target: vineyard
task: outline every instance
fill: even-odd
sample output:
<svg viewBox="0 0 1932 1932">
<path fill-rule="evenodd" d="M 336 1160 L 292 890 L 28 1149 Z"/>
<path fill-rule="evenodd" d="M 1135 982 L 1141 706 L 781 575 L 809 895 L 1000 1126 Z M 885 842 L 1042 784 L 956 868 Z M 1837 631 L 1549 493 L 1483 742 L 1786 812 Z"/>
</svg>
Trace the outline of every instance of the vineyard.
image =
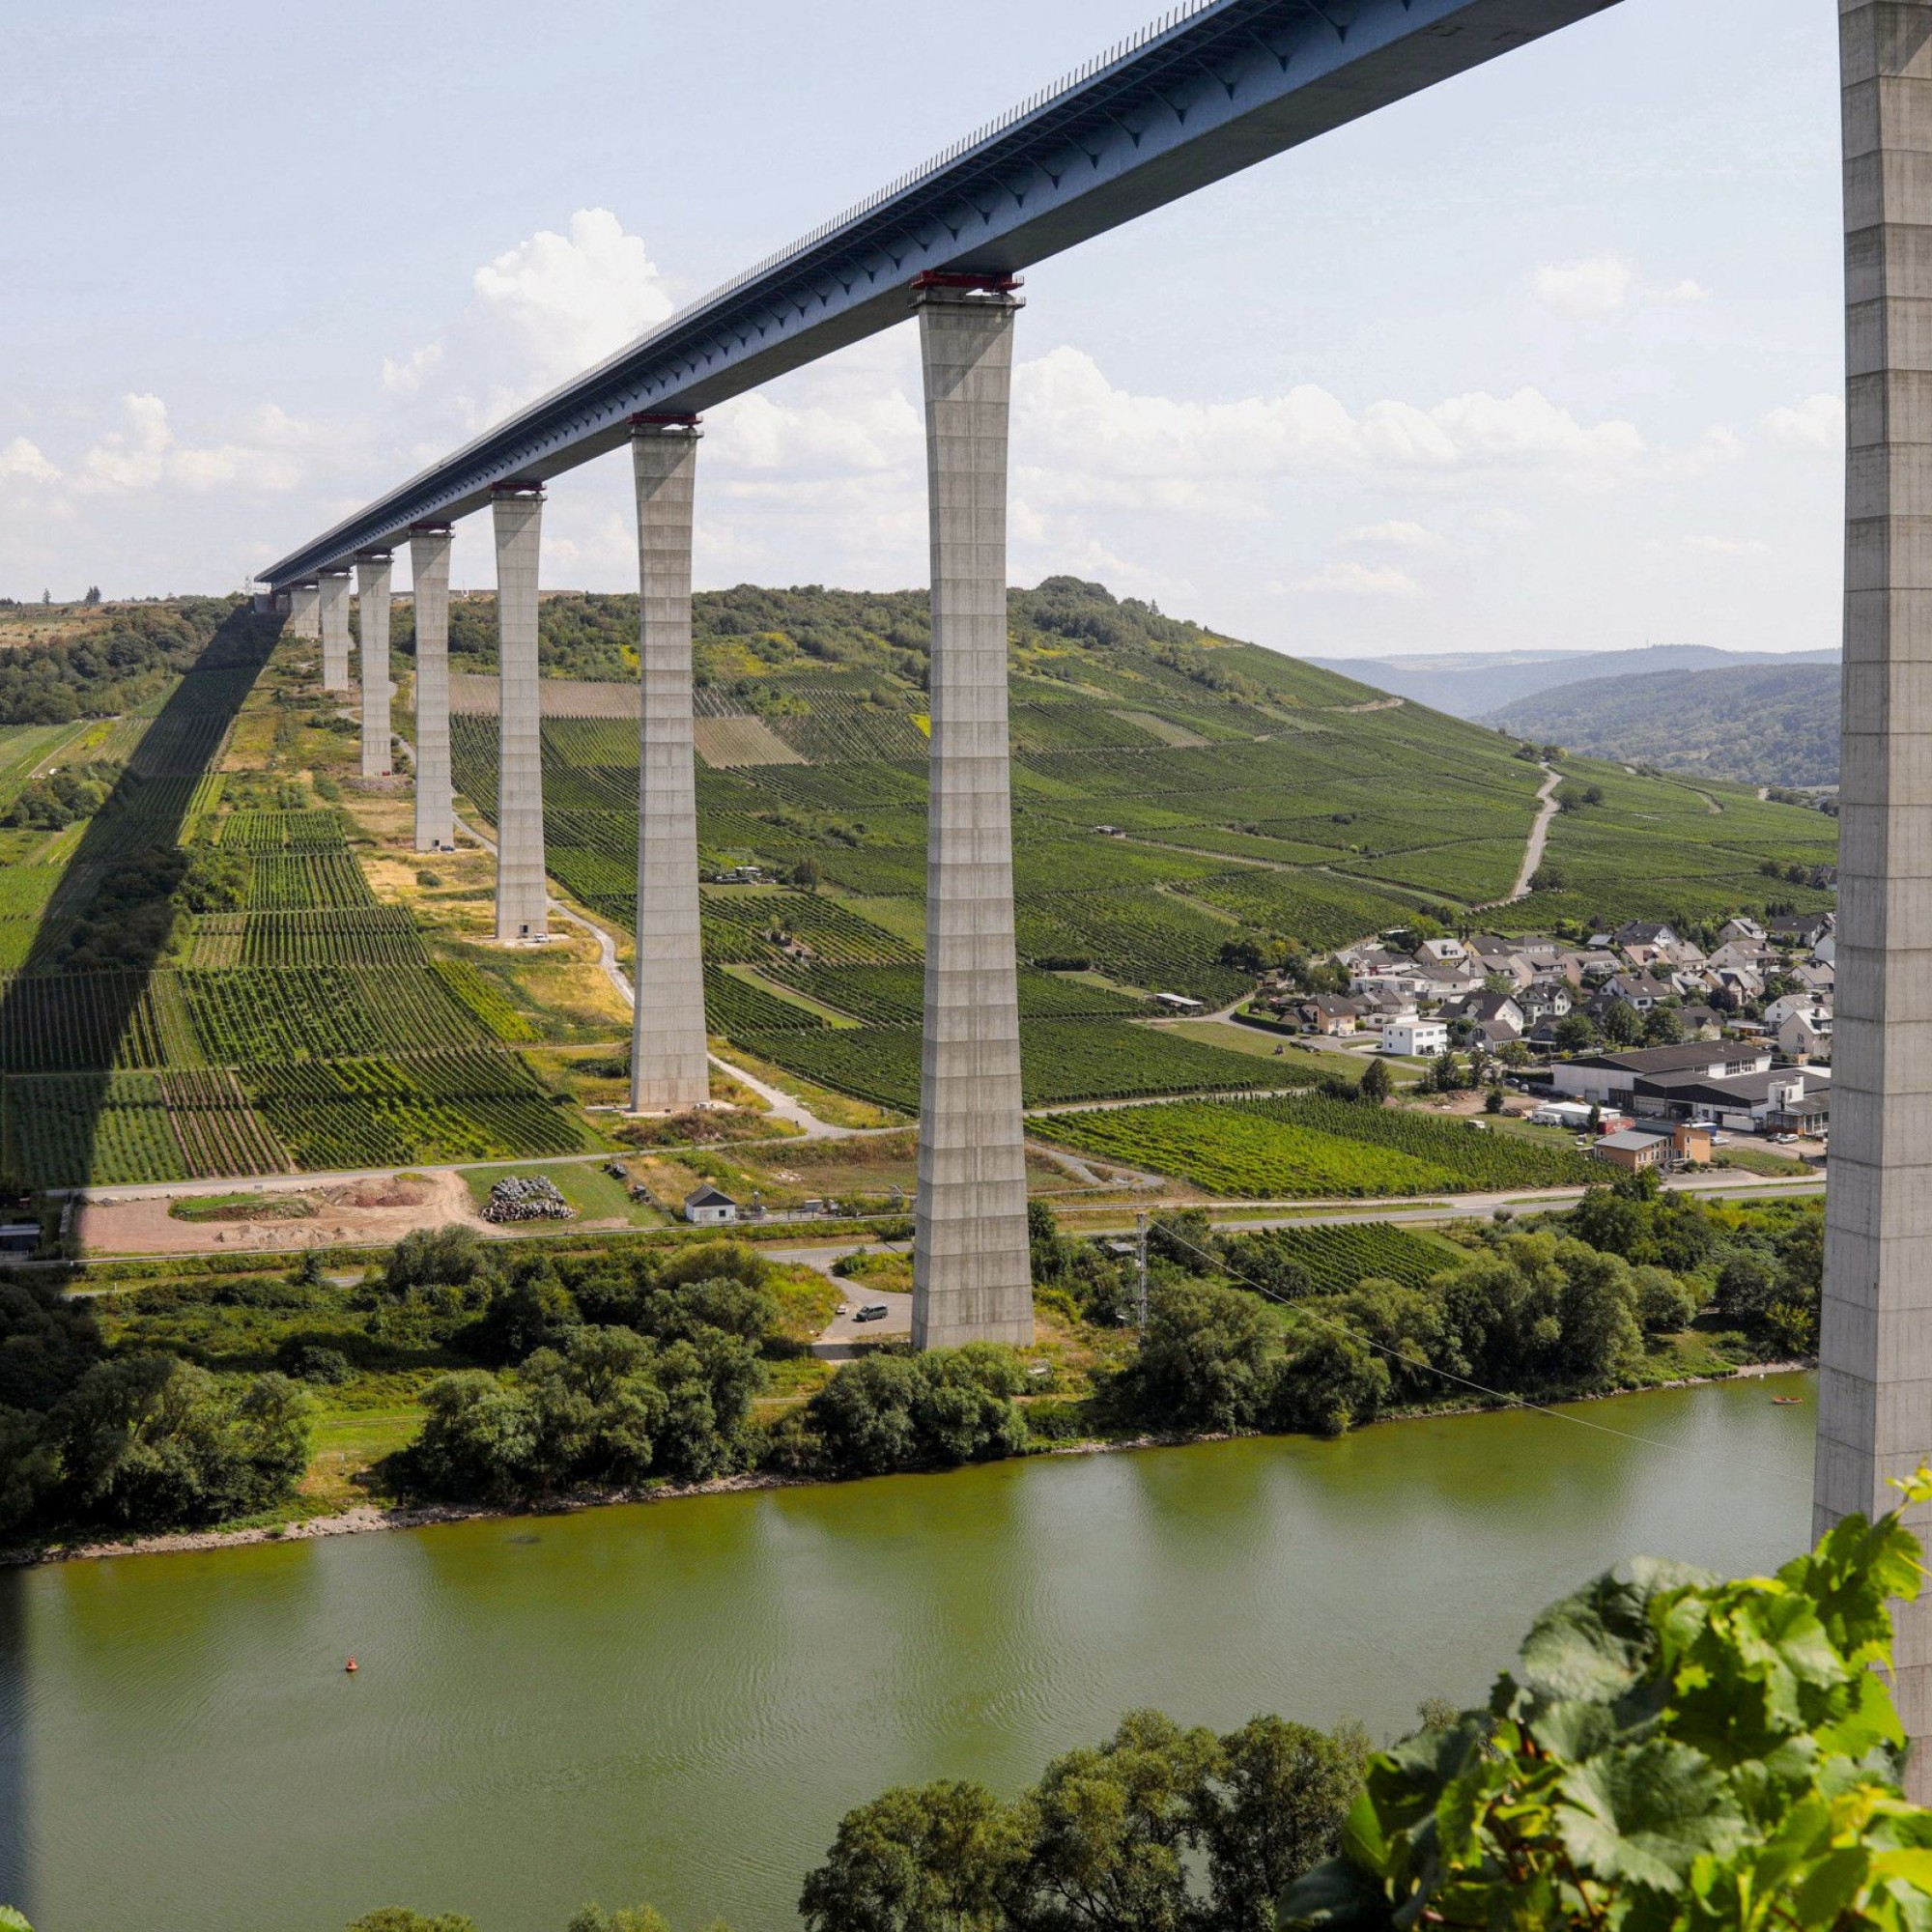
<svg viewBox="0 0 1932 1932">
<path fill-rule="evenodd" d="M 1264 1068 L 1256 1059 L 1118 1019 L 1021 1020 L 1023 1099 L 1029 1107 L 1097 1098 L 1125 1098 L 1194 1092 L 1249 1092 L 1258 1087 L 1311 1084 L 1319 1075 L 1301 1065 Z M 916 1023 L 845 1029 L 810 1028 L 732 1037 L 746 1049 L 789 1067 L 823 1086 L 911 1114 L 918 1111 L 922 1039 Z"/>
<path fill-rule="evenodd" d="M 1467 1261 L 1463 1252 L 1438 1237 L 1383 1222 L 1348 1225 L 1264 1230 L 1239 1236 L 1230 1248 L 1229 1270 L 1236 1280 L 1261 1257 L 1269 1263 L 1267 1286 L 1282 1293 L 1283 1265 L 1293 1269 L 1306 1285 L 1300 1292 L 1318 1295 L 1344 1294 L 1368 1278 L 1394 1280 L 1406 1288 L 1419 1288 Z"/>
<path fill-rule="evenodd" d="M 262 1069 L 246 1078 L 253 1104 L 304 1169 L 341 1169 L 580 1152 L 594 1145 L 574 1114 L 539 1083 L 517 1057 L 499 1052 L 470 1052 L 395 1060 L 348 1061 Z"/>
<path fill-rule="evenodd" d="M 1182 1179 L 1218 1196 L 1234 1199 L 1358 1198 L 1587 1184 L 1602 1172 L 1580 1153 L 1489 1131 L 1478 1122 L 1313 1095 L 1232 1103 L 1182 1102 L 1112 1111 L 1053 1115 L 1034 1123 L 1040 1137 Z"/>
</svg>

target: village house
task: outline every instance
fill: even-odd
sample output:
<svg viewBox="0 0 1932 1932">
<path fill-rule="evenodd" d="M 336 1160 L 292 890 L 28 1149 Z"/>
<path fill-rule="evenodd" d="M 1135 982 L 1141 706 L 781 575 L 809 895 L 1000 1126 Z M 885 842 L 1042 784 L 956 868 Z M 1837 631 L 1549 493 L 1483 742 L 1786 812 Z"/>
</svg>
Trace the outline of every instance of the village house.
<svg viewBox="0 0 1932 1932">
<path fill-rule="evenodd" d="M 1404 1021 L 1391 1022 L 1382 1029 L 1380 1048 L 1381 1053 L 1421 1058 L 1433 1058 L 1448 1049 L 1448 1028 L 1440 1020 L 1415 1018 Z"/>
<path fill-rule="evenodd" d="M 1816 1006 L 1802 1006 L 1789 1012 L 1777 1025 L 1776 1036 L 1780 1049 L 1796 1062 L 1829 1061 L 1832 1055 L 1833 1017 L 1830 1011 Z"/>
<path fill-rule="evenodd" d="M 1353 1036 L 1359 1028 L 1360 1009 L 1355 1001 L 1332 995 L 1318 995 L 1299 1000 L 1293 1009 L 1293 1016 L 1306 1032 L 1330 1037 Z"/>
</svg>

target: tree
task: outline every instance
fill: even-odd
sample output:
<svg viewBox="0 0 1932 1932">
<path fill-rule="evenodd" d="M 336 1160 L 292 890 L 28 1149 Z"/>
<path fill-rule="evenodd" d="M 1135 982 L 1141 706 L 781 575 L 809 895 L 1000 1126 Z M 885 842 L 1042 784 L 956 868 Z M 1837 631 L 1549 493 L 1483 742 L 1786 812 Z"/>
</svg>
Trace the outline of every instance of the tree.
<svg viewBox="0 0 1932 1932">
<path fill-rule="evenodd" d="M 388 1254 L 382 1283 L 387 1293 L 400 1295 L 414 1288 L 433 1286 L 465 1286 L 473 1279 L 485 1263 L 485 1248 L 475 1231 L 455 1223 L 439 1228 L 414 1230 L 405 1236 Z"/>
<path fill-rule="evenodd" d="M 1123 1379 L 1134 1411 L 1151 1426 L 1226 1431 L 1253 1427 L 1269 1396 L 1278 1329 L 1258 1296 L 1207 1281 L 1185 1279 L 1160 1281 L 1151 1293 L 1148 1333 Z"/>
<path fill-rule="evenodd" d="M 1291 1886 L 1280 1903 L 1283 1927 L 1377 1932 L 1413 1925 L 1628 1927 L 1633 1932 L 1905 1931 L 1932 1922 L 1932 1814 L 1905 1803 L 1897 1781 L 1905 1738 L 1887 1681 L 1892 1634 L 1888 1599 L 1916 1600 L 1922 1582 L 1918 1546 L 1893 1513 L 1874 1524 L 1850 1516 L 1774 1577 L 1722 1582 L 1682 1567 L 1643 1558 L 1543 1612 L 1522 1646 L 1519 1670 L 1500 1676 L 1488 1705 L 1376 1757 L 1348 1823 L 1342 1855 Z M 1904 1492 L 1909 1504 L 1932 1500 L 1932 1478 L 1924 1470 Z"/>
<path fill-rule="evenodd" d="M 102 602 L 102 594 L 99 585 L 89 585 L 82 600 L 84 605 L 91 607 L 97 607 Z"/>
<path fill-rule="evenodd" d="M 808 856 L 800 858 L 792 867 L 790 872 L 790 882 L 796 887 L 810 891 L 815 891 L 819 882 L 819 872 L 815 863 Z"/>
<path fill-rule="evenodd" d="M 612 1913 L 594 1903 L 585 1905 L 569 1921 L 566 1932 L 670 1932 L 670 1925 L 664 1916 L 649 1906 L 620 1909 Z"/>
<path fill-rule="evenodd" d="M 203 1522 L 262 1509 L 291 1493 L 306 1466 L 312 1405 L 300 1387 L 279 1373 L 255 1377 L 239 1385 L 224 1384 L 207 1370 L 169 1355 L 113 1357 L 93 1366 L 48 1416 L 48 1437 L 61 1459 L 61 1492 L 76 1516 L 129 1527 Z"/>
<path fill-rule="evenodd" d="M 1038 1786 L 1020 1801 L 1018 1826 L 1028 1843 L 1027 1857 L 1010 1889 L 1009 1911 L 1016 1926 L 1032 1932 L 1185 1932 L 1191 1921 L 1185 1853 L 1192 1837 L 1199 1791 L 1218 1766 L 1219 1743 L 1205 1727 L 1183 1730 L 1159 1711 L 1129 1712 L 1107 1745 L 1070 1751 L 1050 1763 Z"/>
<path fill-rule="evenodd" d="M 1677 1012 L 1667 1007 L 1660 1005 L 1652 1008 L 1643 1020 L 1643 1039 L 1647 1045 L 1663 1045 L 1679 1043 L 1683 1037 L 1683 1028 Z"/>
<path fill-rule="evenodd" d="M 1348 1329 L 1322 1328 L 1310 1333 L 1280 1366 L 1267 1418 L 1272 1425 L 1332 1437 L 1342 1435 L 1357 1423 L 1371 1421 L 1389 1399 L 1392 1383 L 1391 1366 L 1359 1335 Z"/>
<path fill-rule="evenodd" d="M 920 1355 L 873 1354 L 843 1366 L 807 1406 L 807 1419 L 835 1473 L 860 1475 L 997 1458 L 1015 1453 L 1026 1444 L 1026 1420 L 1012 1399 L 1024 1382 L 1014 1351 L 996 1344 L 972 1344 L 960 1349 L 929 1350 Z"/>
<path fill-rule="evenodd" d="M 1220 1932 L 1273 1932 L 1275 1900 L 1290 1882 L 1336 1853 L 1343 1822 L 1358 1792 L 1371 1748 L 1366 1732 L 1348 1725 L 1331 1735 L 1272 1716 L 1261 1716 L 1220 1740 L 1220 1761 L 1195 1802 L 1193 1824 L 1206 1856 L 1212 1897 L 1211 1924 Z"/>
<path fill-rule="evenodd" d="M 441 1915 L 426 1917 L 405 1908 L 385 1907 L 359 1918 L 347 1928 L 347 1932 L 478 1932 L 474 1921 L 463 1915 Z"/>
<path fill-rule="evenodd" d="M 1505 1105 L 1505 1092 L 1501 1086 L 1492 1086 L 1486 1092 L 1484 1106 L 1485 1113 L 1493 1117 L 1503 1113 Z"/>
<path fill-rule="evenodd" d="M 1385 1062 L 1378 1057 L 1370 1060 L 1364 1070 L 1356 1091 L 1361 1101 L 1371 1106 L 1381 1107 L 1389 1098 L 1392 1088 L 1392 1081 Z"/>
<path fill-rule="evenodd" d="M 808 1932 L 995 1932 L 1007 1922 L 999 1900 L 1024 1853 L 1013 1813 L 977 1782 L 943 1781 L 916 1789 L 895 1788 L 845 1814 L 824 1862 L 807 1877 L 798 1906 Z"/>
<path fill-rule="evenodd" d="M 1553 1031 L 1554 1043 L 1563 1053 L 1574 1054 L 1587 1052 L 1595 1045 L 1597 1037 L 1595 1025 L 1587 1014 L 1580 1011 L 1573 1011 L 1557 1021 Z"/>
<path fill-rule="evenodd" d="M 1446 1094 L 1456 1091 L 1462 1083 L 1461 1064 L 1453 1052 L 1446 1048 L 1432 1061 L 1428 1081 L 1431 1092 Z"/>
<path fill-rule="evenodd" d="M 1601 1031 L 1605 1042 L 1612 1048 L 1629 1048 L 1637 1045 L 1644 1037 L 1644 1023 L 1635 1010 L 1627 1001 L 1617 1000 L 1608 1005 L 1601 1018 Z"/>
</svg>

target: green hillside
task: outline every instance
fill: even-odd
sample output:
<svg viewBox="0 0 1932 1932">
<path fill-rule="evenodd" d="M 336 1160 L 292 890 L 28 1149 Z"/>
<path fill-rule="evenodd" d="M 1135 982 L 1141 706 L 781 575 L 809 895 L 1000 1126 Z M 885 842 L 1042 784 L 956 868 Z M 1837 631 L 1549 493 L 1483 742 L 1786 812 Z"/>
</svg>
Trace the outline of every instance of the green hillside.
<svg viewBox="0 0 1932 1932">
<path fill-rule="evenodd" d="M 1840 670 L 1836 663 L 1717 668 L 1595 679 L 1519 699 L 1488 720 L 1504 729 L 1575 747 L 1605 757 L 1750 783 L 1794 787 L 1835 784 L 1838 776 Z"/>
<path fill-rule="evenodd" d="M 1246 934 L 1327 949 L 1426 911 L 1456 923 L 1513 889 L 1544 774 L 1512 738 L 1403 702 L 1271 651 L 1228 639 L 1064 577 L 1010 597 L 1014 827 L 1021 955 L 1041 967 L 1090 966 L 1125 986 L 1225 1002 L 1244 990 L 1248 976 L 1219 962 L 1223 947 Z M 708 890 L 707 952 L 853 1011 L 834 976 L 917 957 L 924 874 L 924 679 L 930 633 L 923 595 L 740 588 L 696 599 L 701 837 L 708 867 L 756 864 L 776 878 L 806 865 L 817 892 Z M 1768 856 L 1809 876 L 1833 861 L 1833 828 L 1816 814 L 1762 803 L 1742 786 L 1690 788 L 1584 760 L 1570 762 L 1572 803 L 1551 831 L 1542 893 L 1487 920 L 1518 930 L 1559 919 L 1704 918 L 1754 905 L 1828 903 L 1830 895 L 1761 871 Z M 635 867 L 636 731 L 623 718 L 558 715 L 545 724 L 550 865 L 563 886 L 600 915 L 628 923 Z M 543 607 L 551 668 L 578 679 L 630 676 L 635 663 L 635 599 L 557 596 Z M 495 722 L 481 715 L 457 720 L 458 784 L 485 814 L 495 809 Z M 458 635 L 470 667 L 493 666 L 489 605 L 472 602 Z M 605 692 L 558 681 L 549 701 L 559 714 L 595 709 Z M 893 1018 L 917 1018 L 916 976 L 909 977 Z M 816 960 L 800 968 L 783 944 L 796 933 Z"/>
<path fill-rule="evenodd" d="M 619 1102 L 627 1015 L 586 932 L 562 926 L 549 948 L 507 953 L 491 943 L 493 860 L 473 845 L 427 862 L 412 851 L 407 786 L 358 781 L 354 711 L 317 689 L 315 649 L 230 602 L 185 601 L 91 612 L 69 633 L 43 614 L 0 679 L 0 1179 L 28 1186 L 585 1155 L 646 1134 L 603 1112 Z M 1279 938 L 1321 950 L 1417 918 L 1515 926 L 1828 903 L 1833 824 L 1730 785 L 1680 783 L 1570 759 L 1539 891 L 1515 907 L 1477 913 L 1515 880 L 1545 774 L 1518 743 L 1063 578 L 1012 596 L 1012 744 L 1024 1077 L 1030 1105 L 1308 1087 L 1318 1063 L 1251 1052 L 1252 1037 L 1150 1026 L 1156 991 L 1221 1005 L 1247 991 L 1254 944 Z M 738 588 L 697 600 L 700 840 L 708 869 L 759 866 L 763 882 L 704 888 L 710 1028 L 859 1123 L 916 1105 L 922 996 L 929 634 L 923 596 Z M 562 595 L 544 600 L 546 805 L 552 871 L 561 892 L 620 932 L 633 919 L 637 785 L 635 599 Z M 473 823 L 496 805 L 492 605 L 459 603 L 456 774 Z M 723 1087 L 741 1111 L 705 1132 L 767 1133 L 752 1094 Z M 400 724 L 408 729 L 410 624 L 403 607 Z"/>
</svg>

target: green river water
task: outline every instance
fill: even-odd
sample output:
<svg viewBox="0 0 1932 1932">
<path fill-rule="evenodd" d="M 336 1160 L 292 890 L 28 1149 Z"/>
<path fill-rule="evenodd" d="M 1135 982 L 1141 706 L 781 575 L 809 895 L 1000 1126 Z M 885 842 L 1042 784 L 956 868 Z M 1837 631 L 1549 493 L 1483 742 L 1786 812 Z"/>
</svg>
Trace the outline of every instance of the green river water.
<svg viewBox="0 0 1932 1932">
<path fill-rule="evenodd" d="M 963 1775 L 1016 1788 L 1054 1751 L 1101 1737 L 1134 1704 L 1226 1728 L 1264 1708 L 1322 1724 L 1356 1715 L 1380 1736 L 1407 1727 L 1423 1695 L 1476 1699 L 1544 1602 L 1638 1548 L 1737 1572 L 1771 1567 L 1807 1533 L 1812 1408 L 1804 1380 L 1673 1391 L 1574 1408 L 1593 1429 L 1520 1412 L 1382 1426 L 1333 1443 L 1289 1438 L 1010 1463 L 959 1472 L 183 1555 L 125 1558 L 0 1575 L 0 1896 L 24 1902 L 40 1932 L 328 1932 L 383 1902 L 472 1914 L 484 1932 L 558 1932 L 580 1902 L 656 1902 L 683 1930 L 717 1913 L 745 1932 L 790 1926 L 799 1884 L 847 1807 L 892 1783 Z M 1774 1389 L 1804 1394 L 1802 1407 L 1773 1406 Z"/>
</svg>

